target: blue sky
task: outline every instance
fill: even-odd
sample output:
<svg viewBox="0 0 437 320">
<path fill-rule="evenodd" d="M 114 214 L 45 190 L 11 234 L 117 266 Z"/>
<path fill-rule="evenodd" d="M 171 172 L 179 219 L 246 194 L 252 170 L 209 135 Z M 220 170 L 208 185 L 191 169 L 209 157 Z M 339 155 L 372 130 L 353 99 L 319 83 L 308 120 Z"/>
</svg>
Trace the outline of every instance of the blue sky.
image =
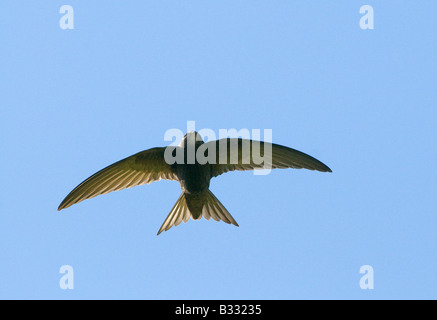
<svg viewBox="0 0 437 320">
<path fill-rule="evenodd" d="M 437 9 L 436 1 L 112 1 L 4 1 L 0 15 L 0 56 L 1 156 L 0 299 L 433 299 L 437 298 L 436 256 L 436 139 Z M 181 193 L 178 182 L 164 181 L 96 197 L 59 212 L 56 207 L 75 186 L 99 169 L 139 151 L 166 144 L 163 134 L 172 127 L 185 131 L 189 120 L 196 121 L 196 129 L 272 129 L 273 141 L 306 152 L 327 164 L 334 173 L 323 173 L 304 170 L 276 170 L 262 177 L 249 172 L 227 173 L 211 181 L 211 189 L 241 226 L 237 227 L 214 221 L 190 221 L 156 236 L 157 231 Z M 366 4 L 374 6 L 374 30 L 361 30 L 359 8 Z M 74 7 L 74 30 L 60 29 L 60 7 L 66 3 Z M 69 264 L 74 269 L 74 290 L 61 290 L 59 268 Z M 361 265 L 374 267 L 374 290 L 362 290 L 359 285 Z"/>
</svg>

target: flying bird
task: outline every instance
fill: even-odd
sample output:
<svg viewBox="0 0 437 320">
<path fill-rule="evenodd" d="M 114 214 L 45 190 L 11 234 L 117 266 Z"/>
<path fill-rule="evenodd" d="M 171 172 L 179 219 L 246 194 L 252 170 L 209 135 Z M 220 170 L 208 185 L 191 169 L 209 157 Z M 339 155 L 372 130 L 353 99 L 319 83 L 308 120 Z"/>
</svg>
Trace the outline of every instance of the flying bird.
<svg viewBox="0 0 437 320">
<path fill-rule="evenodd" d="M 62 210 L 82 201 L 103 194 L 149 183 L 163 179 L 179 181 L 182 193 L 159 230 L 158 234 L 191 219 L 198 220 L 203 217 L 208 220 L 213 219 L 238 226 L 236 221 L 222 204 L 209 189 L 211 179 L 224 173 L 237 170 L 242 171 L 247 170 L 285 168 L 306 169 L 324 172 L 332 172 L 330 168 L 318 160 L 304 153 L 288 147 L 271 143 L 239 138 L 228 138 L 204 142 L 199 133 L 192 131 L 184 136 L 179 146 L 157 147 L 142 151 L 119 161 L 97 172 L 85 180 L 72 190 L 60 204 L 57 210 Z"/>
</svg>

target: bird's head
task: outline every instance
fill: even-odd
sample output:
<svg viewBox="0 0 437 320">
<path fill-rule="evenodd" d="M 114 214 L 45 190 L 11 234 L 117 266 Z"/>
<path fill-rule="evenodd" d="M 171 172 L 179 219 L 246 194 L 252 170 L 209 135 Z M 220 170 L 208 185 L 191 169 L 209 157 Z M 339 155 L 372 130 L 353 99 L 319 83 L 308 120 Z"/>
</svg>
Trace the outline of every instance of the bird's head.
<svg viewBox="0 0 437 320">
<path fill-rule="evenodd" d="M 199 133 L 195 131 L 190 131 L 185 135 L 181 141 L 179 146 L 185 148 L 189 145 L 192 146 L 192 145 L 197 147 L 202 144 L 204 143 L 203 139 Z"/>
</svg>

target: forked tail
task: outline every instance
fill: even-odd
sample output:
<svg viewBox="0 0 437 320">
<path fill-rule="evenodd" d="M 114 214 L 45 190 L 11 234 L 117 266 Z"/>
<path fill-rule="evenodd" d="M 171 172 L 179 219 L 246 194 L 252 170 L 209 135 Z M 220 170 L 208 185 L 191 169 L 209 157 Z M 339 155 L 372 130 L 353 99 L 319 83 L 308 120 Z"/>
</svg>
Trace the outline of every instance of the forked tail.
<svg viewBox="0 0 437 320">
<path fill-rule="evenodd" d="M 163 231 L 167 231 L 173 226 L 179 225 L 183 221 L 185 224 L 190 218 L 194 220 L 199 220 L 202 216 L 208 220 L 211 218 L 217 221 L 221 220 L 229 224 L 239 225 L 237 223 L 231 215 L 221 203 L 213 194 L 210 190 L 206 190 L 197 194 L 187 194 L 183 192 L 182 193 L 158 232 L 158 236 Z"/>
</svg>

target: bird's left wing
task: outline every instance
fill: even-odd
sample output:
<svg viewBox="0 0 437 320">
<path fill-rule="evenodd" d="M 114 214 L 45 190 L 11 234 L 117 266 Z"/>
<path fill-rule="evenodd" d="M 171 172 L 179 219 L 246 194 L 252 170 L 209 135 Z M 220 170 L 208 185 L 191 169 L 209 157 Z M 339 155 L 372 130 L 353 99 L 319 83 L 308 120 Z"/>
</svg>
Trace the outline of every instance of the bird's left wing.
<svg viewBox="0 0 437 320">
<path fill-rule="evenodd" d="M 84 181 L 68 194 L 59 206 L 58 210 L 63 209 L 87 199 L 114 191 L 116 191 L 135 186 L 146 184 L 163 179 L 172 180 L 177 180 L 176 173 L 169 164 L 167 164 L 164 158 L 164 154 L 166 147 L 147 149 L 117 162 L 99 171 Z"/>
<path fill-rule="evenodd" d="M 315 170 L 325 172 L 331 172 L 331 169 L 321 162 L 309 155 L 297 150 L 284 146 L 276 144 L 239 138 L 227 138 L 205 143 L 203 148 L 207 149 L 215 150 L 215 163 L 211 165 L 211 176 L 215 177 L 224 173 L 237 170 L 241 171 L 258 169 L 291 168 L 299 169 L 303 168 L 311 170 Z"/>
</svg>

